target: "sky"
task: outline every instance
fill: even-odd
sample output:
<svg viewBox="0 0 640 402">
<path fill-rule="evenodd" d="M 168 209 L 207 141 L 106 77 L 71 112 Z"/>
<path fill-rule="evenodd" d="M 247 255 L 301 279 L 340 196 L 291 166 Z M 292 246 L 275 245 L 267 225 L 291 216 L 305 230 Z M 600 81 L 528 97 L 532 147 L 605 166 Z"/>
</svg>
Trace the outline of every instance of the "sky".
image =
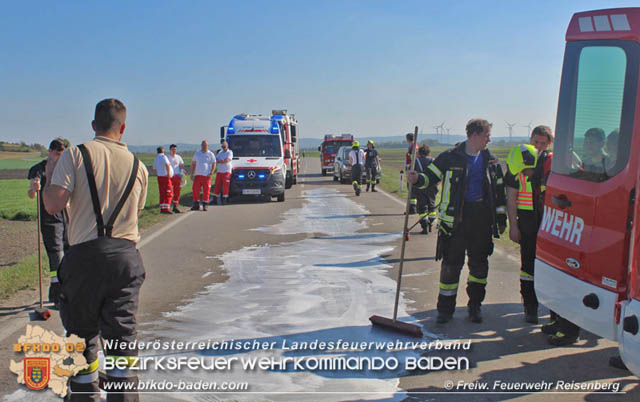
<svg viewBox="0 0 640 402">
<path fill-rule="evenodd" d="M 444 122 L 453 134 L 463 134 L 466 121 L 478 116 L 494 123 L 493 136 L 509 136 L 506 122 L 515 123 L 513 136 L 526 136 L 528 123 L 554 126 L 566 28 L 574 12 L 598 9 L 637 6 L 637 1 L 572 0 L 568 1 L 324 1 L 113 1 L 106 2 L 68 1 L 1 2 L 0 33 L 0 140 L 48 143 L 53 137 L 63 136 L 78 144 L 92 137 L 91 123 L 96 102 L 113 96 L 123 101 L 128 108 L 127 127 L 123 141 L 135 145 L 167 144 L 171 142 L 192 143 L 219 139 L 219 127 L 228 123 L 232 116 L 242 112 L 269 114 L 272 109 L 286 108 L 297 117 L 302 138 L 319 138 L 326 134 L 352 133 L 361 138 L 404 134 L 417 125 L 423 133 L 435 133 L 434 127 Z"/>
</svg>

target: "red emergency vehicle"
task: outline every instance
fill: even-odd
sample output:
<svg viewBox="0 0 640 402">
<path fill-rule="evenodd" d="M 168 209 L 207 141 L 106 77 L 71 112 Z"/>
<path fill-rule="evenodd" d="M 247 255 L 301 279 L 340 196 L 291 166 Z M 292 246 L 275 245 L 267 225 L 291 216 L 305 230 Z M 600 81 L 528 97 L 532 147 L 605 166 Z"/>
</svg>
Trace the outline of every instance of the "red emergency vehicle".
<svg viewBox="0 0 640 402">
<path fill-rule="evenodd" d="M 285 184 L 286 189 L 290 188 L 297 183 L 297 176 L 300 169 L 300 163 L 298 141 L 298 123 L 294 114 L 288 114 L 287 110 L 282 109 L 280 110 L 272 110 L 272 118 L 277 121 L 282 139 L 285 156 L 285 163 L 287 166 L 287 174 Z"/>
<path fill-rule="evenodd" d="M 632 372 L 640 376 L 640 271 L 638 265 L 640 246 L 640 204 L 636 196 L 640 182 L 639 170 L 640 156 L 640 105 L 638 101 L 640 60 L 640 7 L 582 12 L 574 15 L 568 27 L 558 106 L 554 155 L 546 192 L 543 220 L 538 235 L 535 269 L 535 289 L 540 302 L 586 330 L 618 342 L 622 358 Z"/>
<path fill-rule="evenodd" d="M 351 134 L 343 134 L 339 136 L 329 134 L 324 136 L 324 139 L 321 145 L 318 149 L 320 153 L 321 171 L 323 176 L 326 176 L 328 172 L 333 172 L 336 153 L 341 146 L 351 146 L 351 145 L 355 137 Z"/>
</svg>

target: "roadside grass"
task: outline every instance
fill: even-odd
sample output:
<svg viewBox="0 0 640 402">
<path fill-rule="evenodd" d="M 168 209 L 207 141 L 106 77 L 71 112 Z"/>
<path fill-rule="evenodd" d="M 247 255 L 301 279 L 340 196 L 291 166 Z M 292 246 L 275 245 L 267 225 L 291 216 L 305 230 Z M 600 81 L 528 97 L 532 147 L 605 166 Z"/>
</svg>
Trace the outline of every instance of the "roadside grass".
<svg viewBox="0 0 640 402">
<path fill-rule="evenodd" d="M 5 298 L 14 293 L 20 290 L 31 288 L 38 285 L 38 258 L 36 254 L 22 259 L 14 265 L 0 269 L 0 299 Z M 48 259 L 43 245 L 42 251 L 43 277 L 43 288 L 45 300 L 47 299 L 47 293 L 49 272 Z"/>
<path fill-rule="evenodd" d="M 28 169 L 32 166 L 44 159 L 39 152 L 8 152 L 0 151 L 0 170 L 13 170 Z"/>
</svg>

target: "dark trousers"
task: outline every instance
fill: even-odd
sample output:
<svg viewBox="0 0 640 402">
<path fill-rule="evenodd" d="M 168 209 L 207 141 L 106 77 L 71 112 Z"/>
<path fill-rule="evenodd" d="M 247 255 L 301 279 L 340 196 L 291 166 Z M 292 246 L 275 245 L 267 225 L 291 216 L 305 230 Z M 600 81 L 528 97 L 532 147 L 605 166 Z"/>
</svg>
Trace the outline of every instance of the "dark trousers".
<svg viewBox="0 0 640 402">
<path fill-rule="evenodd" d="M 136 338 L 136 315 L 138 307 L 139 290 L 145 278 L 145 271 L 141 257 L 133 242 L 127 240 L 102 237 L 95 240 L 70 247 L 64 258 L 58 274 L 62 290 L 60 312 L 62 322 L 68 334 L 75 334 L 86 340 L 86 348 L 84 355 L 91 367 L 71 378 L 71 401 L 100 401 L 98 384 L 97 361 L 99 348 L 100 335 L 106 340 L 133 342 Z M 107 382 L 137 382 L 137 377 L 126 370 L 107 370 Z M 125 360 L 129 357 L 138 355 L 137 349 L 130 350 L 125 347 L 106 347 L 104 351 L 105 356 L 118 356 Z M 137 392 L 123 394 L 108 393 L 107 401 L 138 401 Z M 73 392 L 93 392 L 90 394 L 75 394 Z"/>
<path fill-rule="evenodd" d="M 468 258 L 469 275 L 466 289 L 469 299 L 468 306 L 480 306 L 485 297 L 488 272 L 488 256 L 492 254 L 493 250 L 491 223 L 491 210 L 481 201 L 474 203 L 466 203 L 463 209 L 462 221 L 456 228 L 452 236 L 446 240 L 442 240 L 443 254 L 443 261 L 441 266 L 440 285 L 437 308 L 440 313 L 451 315 L 455 310 L 457 293 L 460 273 L 465 261 L 465 254 Z"/>
<path fill-rule="evenodd" d="M 56 303 L 59 295 L 59 285 L 57 277 L 57 271 L 62 261 L 67 243 L 66 238 L 66 228 L 64 222 L 47 222 L 43 221 L 41 225 L 41 230 L 43 242 L 46 250 L 49 262 L 50 280 L 49 297 L 49 301 Z"/>
<path fill-rule="evenodd" d="M 352 167 L 351 175 L 352 183 L 355 185 L 360 186 L 362 177 L 362 165 L 358 164 L 354 164 Z"/>
<path fill-rule="evenodd" d="M 539 221 L 534 211 L 518 210 L 518 226 L 521 236 L 520 244 L 521 266 L 520 280 L 521 288 L 521 294 L 523 298 L 523 303 L 526 308 L 538 309 L 538 301 L 535 293 L 534 284 L 534 268 L 536 253 L 536 248 L 537 234 L 539 226 Z"/>
<path fill-rule="evenodd" d="M 431 223 L 435 220 L 436 214 L 436 198 L 438 190 L 436 186 L 430 186 L 425 189 L 420 189 L 414 188 L 413 191 L 417 200 L 417 212 L 419 215 L 421 220 L 426 222 L 427 216 L 429 219 L 429 223 Z"/>
<path fill-rule="evenodd" d="M 377 165 L 373 164 L 375 165 L 366 166 L 365 169 L 367 180 L 367 184 L 370 185 L 375 186 L 376 182 L 377 172 Z"/>
</svg>

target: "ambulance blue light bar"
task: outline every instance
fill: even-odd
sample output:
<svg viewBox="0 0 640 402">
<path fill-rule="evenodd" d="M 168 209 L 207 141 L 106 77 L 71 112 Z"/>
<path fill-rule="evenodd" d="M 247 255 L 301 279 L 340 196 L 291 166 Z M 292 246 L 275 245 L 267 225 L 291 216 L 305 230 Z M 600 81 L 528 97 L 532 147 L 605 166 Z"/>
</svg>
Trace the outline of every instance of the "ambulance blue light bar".
<svg viewBox="0 0 640 402">
<path fill-rule="evenodd" d="M 227 134 L 233 134 L 235 133 L 235 129 L 234 124 L 235 116 L 230 122 L 227 128 Z"/>
<path fill-rule="evenodd" d="M 276 119 L 272 118 L 271 121 L 271 127 L 270 132 L 273 134 L 279 134 L 280 132 L 280 130 Z"/>
</svg>

